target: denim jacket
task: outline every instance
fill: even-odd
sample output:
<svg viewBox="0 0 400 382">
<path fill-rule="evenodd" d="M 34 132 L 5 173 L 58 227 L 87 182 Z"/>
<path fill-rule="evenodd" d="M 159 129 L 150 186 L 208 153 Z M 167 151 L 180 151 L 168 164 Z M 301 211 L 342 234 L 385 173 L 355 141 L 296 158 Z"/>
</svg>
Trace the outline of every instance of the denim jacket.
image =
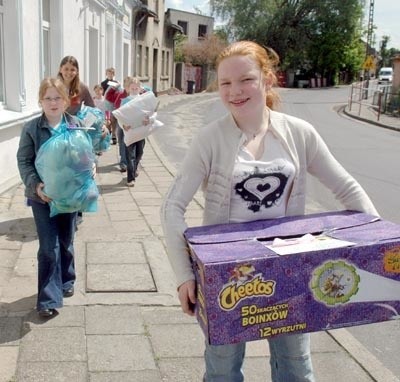
<svg viewBox="0 0 400 382">
<path fill-rule="evenodd" d="M 52 135 L 52 130 L 44 114 L 26 123 L 22 131 L 20 138 L 19 147 L 17 153 L 17 160 L 19 172 L 22 180 L 25 186 L 25 196 L 29 199 L 42 203 L 44 202 L 39 197 L 36 192 L 37 185 L 42 182 L 37 172 L 35 165 L 35 160 L 38 152 L 42 144 L 46 142 Z M 81 124 L 78 119 L 68 114 L 64 114 L 66 119 L 67 123 L 80 126 Z"/>
</svg>

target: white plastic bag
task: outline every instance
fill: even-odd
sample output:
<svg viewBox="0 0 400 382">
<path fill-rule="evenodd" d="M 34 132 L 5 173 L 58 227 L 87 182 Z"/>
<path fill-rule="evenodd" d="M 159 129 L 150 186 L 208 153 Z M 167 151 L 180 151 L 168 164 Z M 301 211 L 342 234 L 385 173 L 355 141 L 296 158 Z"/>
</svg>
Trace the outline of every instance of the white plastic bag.
<svg viewBox="0 0 400 382">
<path fill-rule="evenodd" d="M 150 116 L 155 112 L 158 104 L 158 101 L 156 97 L 153 92 L 149 91 L 139 96 L 134 98 L 125 104 L 120 107 L 116 110 L 112 111 L 112 113 L 117 120 L 120 126 L 126 125 L 133 126 L 133 128 L 137 128 L 141 126 L 145 117 Z"/>
<path fill-rule="evenodd" d="M 162 122 L 156 119 L 157 113 L 153 113 L 150 117 L 150 123 L 146 125 L 142 125 L 138 127 L 132 127 L 127 130 L 123 129 L 124 135 L 124 142 L 126 146 L 128 146 L 147 137 L 159 128 L 164 125 Z"/>
</svg>

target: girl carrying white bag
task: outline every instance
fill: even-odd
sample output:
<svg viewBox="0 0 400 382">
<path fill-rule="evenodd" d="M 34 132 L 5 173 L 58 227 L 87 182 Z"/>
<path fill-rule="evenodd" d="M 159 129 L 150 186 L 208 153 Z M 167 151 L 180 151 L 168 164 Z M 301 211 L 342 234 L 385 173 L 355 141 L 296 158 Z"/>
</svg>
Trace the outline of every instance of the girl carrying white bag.
<svg viewBox="0 0 400 382">
<path fill-rule="evenodd" d="M 163 123 L 156 119 L 157 114 L 156 112 L 159 102 L 153 92 L 149 91 L 137 96 L 126 103 L 112 113 L 118 121 L 121 126 L 132 126 L 128 129 L 123 129 L 124 133 L 124 141 L 127 147 L 128 146 L 147 137 L 160 127 L 164 125 Z M 147 117 L 150 122 L 147 124 L 143 124 L 143 122 Z"/>
</svg>

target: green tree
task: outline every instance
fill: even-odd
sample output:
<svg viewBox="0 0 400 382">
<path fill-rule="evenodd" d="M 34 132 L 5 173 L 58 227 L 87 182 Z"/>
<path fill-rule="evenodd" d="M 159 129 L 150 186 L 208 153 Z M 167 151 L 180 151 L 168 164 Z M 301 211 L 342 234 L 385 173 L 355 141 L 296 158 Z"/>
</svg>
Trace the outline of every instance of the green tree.
<svg viewBox="0 0 400 382">
<path fill-rule="evenodd" d="M 185 45 L 187 42 L 187 36 L 183 34 L 179 33 L 177 33 L 174 37 L 175 50 L 174 51 L 174 61 L 177 62 L 184 62 L 185 60 L 183 49 Z"/>
<path fill-rule="evenodd" d="M 226 21 L 233 39 L 247 39 L 256 41 L 262 45 L 271 47 L 280 55 L 282 69 L 293 68 L 300 68 L 310 72 L 316 72 L 329 77 L 331 84 L 340 71 L 353 71 L 362 63 L 361 36 L 361 23 L 364 0 L 250 0 L 245 2 L 240 0 L 210 0 L 210 4 L 213 14 L 220 17 Z"/>
<path fill-rule="evenodd" d="M 384 35 L 380 43 L 380 48 L 379 52 L 380 56 L 379 68 L 383 67 L 387 67 L 390 66 L 390 52 L 388 48 L 387 47 L 390 40 L 390 36 Z"/>
<path fill-rule="evenodd" d="M 226 25 L 222 25 L 215 28 L 214 33 L 219 39 L 227 44 L 229 40 L 229 30 Z"/>
<path fill-rule="evenodd" d="M 300 62 L 304 59 L 304 46 L 307 40 L 305 35 L 307 26 L 305 19 L 306 15 L 312 10 L 312 4 L 316 1 L 305 0 L 299 1 L 277 0 L 250 0 L 245 2 L 240 0 L 210 0 L 211 11 L 216 15 L 227 21 L 227 27 L 230 31 L 230 39 L 247 39 L 256 41 L 262 45 L 271 47 L 277 52 L 281 59 L 283 67 L 295 65 L 297 61 Z M 286 58 L 290 56 L 290 63 Z"/>
<path fill-rule="evenodd" d="M 361 41 L 362 30 L 360 26 L 360 21 L 362 18 L 363 9 L 360 1 L 326 0 L 318 3 L 314 13 L 311 17 L 311 27 L 310 42 L 308 50 L 308 56 L 312 64 L 313 70 L 318 73 L 327 78 L 329 84 L 334 84 L 340 71 L 346 71 L 352 73 L 357 72 L 364 57 L 363 49 Z"/>
<path fill-rule="evenodd" d="M 196 42 L 192 43 L 188 42 L 187 37 L 183 35 L 177 35 L 175 42 L 175 62 L 184 62 L 189 64 L 201 66 L 206 65 L 214 69 L 216 59 L 218 55 L 227 44 L 227 40 L 223 38 L 223 34 L 216 33 L 214 34 L 208 35 Z"/>
</svg>

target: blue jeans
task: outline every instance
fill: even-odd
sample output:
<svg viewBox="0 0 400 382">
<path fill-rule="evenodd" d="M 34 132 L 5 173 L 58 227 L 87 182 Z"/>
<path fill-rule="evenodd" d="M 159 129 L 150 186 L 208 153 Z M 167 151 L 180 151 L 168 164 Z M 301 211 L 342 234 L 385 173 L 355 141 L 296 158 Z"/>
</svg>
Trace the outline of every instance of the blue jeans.
<svg viewBox="0 0 400 382">
<path fill-rule="evenodd" d="M 136 172 L 141 159 L 142 159 L 144 149 L 145 141 L 144 139 L 127 146 L 126 147 L 127 170 L 127 181 L 129 182 L 133 180 L 134 181 L 136 176 Z"/>
<path fill-rule="evenodd" d="M 127 166 L 127 159 L 126 146 L 124 142 L 124 135 L 123 130 L 119 125 L 117 122 L 117 136 L 119 148 L 120 163 L 118 164 L 125 166 Z"/>
<path fill-rule="evenodd" d="M 284 335 L 268 340 L 271 354 L 270 361 L 272 382 L 315 382 L 311 360 L 310 343 L 310 334 L 294 334 L 292 335 Z M 206 371 L 204 378 L 204 382 L 240 382 L 244 381 L 242 366 L 245 354 L 245 349 L 246 343 L 213 346 L 206 343 L 205 355 Z"/>
<path fill-rule="evenodd" d="M 37 254 L 38 264 L 38 287 L 37 310 L 50 309 L 58 308 L 63 306 L 63 292 L 73 287 L 76 278 L 74 260 L 74 251 L 73 242 L 75 233 L 76 217 L 77 213 L 71 213 L 59 214 L 51 218 L 49 205 L 40 203 L 34 201 L 30 201 L 35 222 L 39 241 L 39 249 Z"/>
</svg>

